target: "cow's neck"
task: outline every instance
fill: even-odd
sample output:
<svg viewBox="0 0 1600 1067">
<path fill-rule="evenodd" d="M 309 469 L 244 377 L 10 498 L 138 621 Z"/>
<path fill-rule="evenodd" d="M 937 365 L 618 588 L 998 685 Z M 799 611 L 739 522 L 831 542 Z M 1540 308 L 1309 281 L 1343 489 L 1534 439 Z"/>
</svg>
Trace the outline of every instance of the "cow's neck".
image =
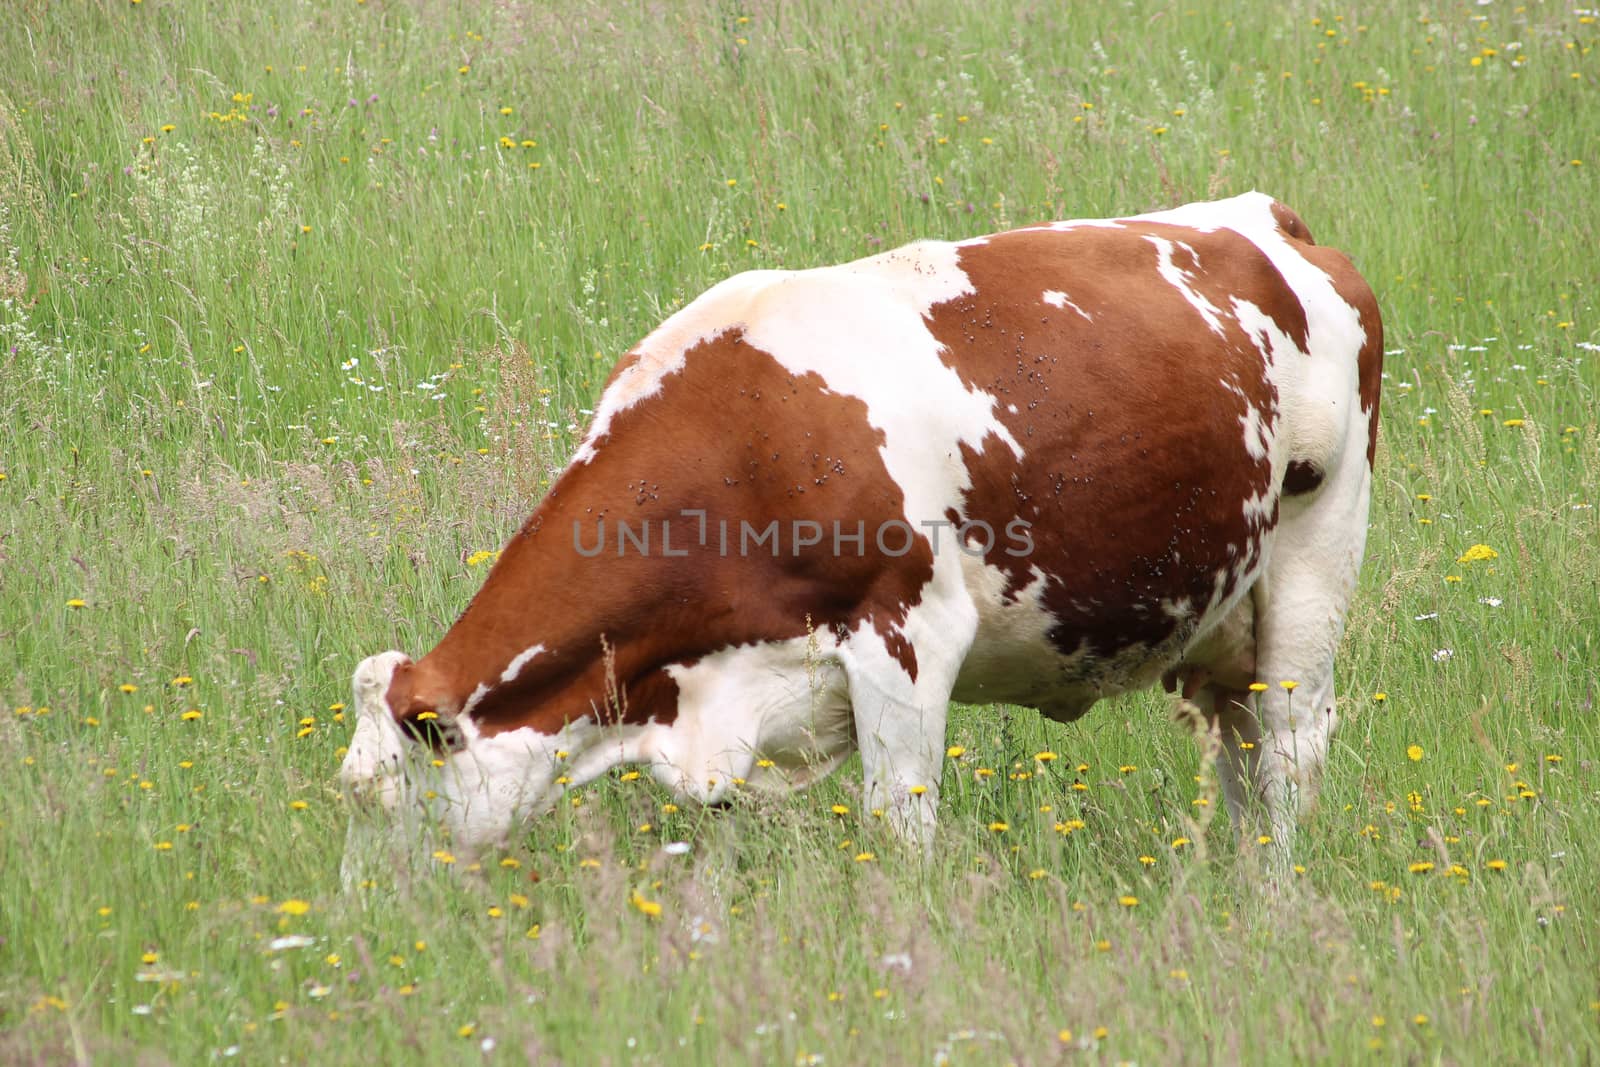
<svg viewBox="0 0 1600 1067">
<path fill-rule="evenodd" d="M 466 713 L 488 734 L 527 725 L 551 733 L 578 717 L 639 721 L 672 709 L 675 685 L 661 667 L 708 652 L 705 630 L 691 626 L 692 588 L 715 559 L 661 559 L 661 522 L 672 521 L 677 545 L 688 541 L 689 522 L 638 503 L 634 496 L 595 492 L 607 473 L 599 461 L 569 470 L 503 551 L 485 584 L 438 646 L 397 678 L 390 705 L 401 720 L 432 711 L 445 718 Z M 619 557 L 615 527 L 620 518 L 638 529 L 648 522 L 652 540 L 646 552 L 631 543 Z M 600 520 L 605 520 L 603 549 L 596 551 Z"/>
</svg>

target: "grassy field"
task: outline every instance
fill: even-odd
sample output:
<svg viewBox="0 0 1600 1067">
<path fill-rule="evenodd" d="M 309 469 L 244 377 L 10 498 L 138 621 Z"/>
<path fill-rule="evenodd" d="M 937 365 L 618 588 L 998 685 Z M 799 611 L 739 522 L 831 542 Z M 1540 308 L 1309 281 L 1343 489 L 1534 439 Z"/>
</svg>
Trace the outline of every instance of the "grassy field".
<svg viewBox="0 0 1600 1067">
<path fill-rule="evenodd" d="M 1567 4 L 1269 5 L 1229 20 L 1177 4 L 710 2 L 613 4 L 459 0 L 220 3 L 28 0 L 0 17 L 0 948 L 0 1061 L 753 1063 L 1592 1062 L 1600 1059 L 1600 446 L 1600 185 L 1600 22 Z M 1053 217 L 1124 214 L 1257 187 L 1288 201 L 1323 242 L 1349 251 L 1380 294 L 1390 339 L 1369 557 L 1340 660 L 1342 721 L 1321 806 L 1300 834 L 1295 880 L 1266 892 L 1257 853 L 1236 848 L 1196 751 L 1156 694 L 1126 698 L 1062 728 L 1018 708 L 957 708 L 938 849 L 920 869 L 860 809 L 859 765 L 784 803 L 749 799 L 717 813 L 675 808 L 646 782 L 615 774 L 530 830 L 523 848 L 476 865 L 441 855 L 361 898 L 338 888 L 345 816 L 336 786 L 349 672 L 369 652 L 432 647 L 572 448 L 612 361 L 672 309 L 735 270 L 834 263 L 921 236 L 960 237 Z"/>
</svg>

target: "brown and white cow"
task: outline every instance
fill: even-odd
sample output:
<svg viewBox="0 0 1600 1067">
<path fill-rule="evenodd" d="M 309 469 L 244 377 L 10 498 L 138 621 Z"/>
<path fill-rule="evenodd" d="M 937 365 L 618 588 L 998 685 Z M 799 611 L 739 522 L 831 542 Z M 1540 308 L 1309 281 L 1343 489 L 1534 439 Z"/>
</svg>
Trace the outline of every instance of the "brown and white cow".
<svg viewBox="0 0 1600 1067">
<path fill-rule="evenodd" d="M 927 844 L 935 821 L 949 701 L 1026 704 L 1066 722 L 1101 698 L 1175 676 L 1222 731 L 1225 796 L 1237 826 L 1251 799 L 1264 802 L 1275 838 L 1287 846 L 1297 810 L 1314 792 L 1335 722 L 1334 654 L 1363 553 L 1378 409 L 1382 330 L 1375 297 L 1342 253 L 1315 244 L 1299 217 L 1264 194 L 1252 194 L 1132 218 L 1051 223 L 956 243 L 925 241 L 840 266 L 740 274 L 712 288 L 647 336 L 615 368 L 583 444 L 438 646 L 417 662 L 396 651 L 365 659 L 353 676 L 358 722 L 341 774 L 350 792 L 388 811 L 382 835 L 424 810 L 466 848 L 497 842 L 561 795 L 621 764 L 638 764 L 680 796 L 713 803 L 732 786 L 799 787 L 826 774 L 855 749 L 863 755 L 867 808 L 882 808 L 902 834 Z"/>
</svg>

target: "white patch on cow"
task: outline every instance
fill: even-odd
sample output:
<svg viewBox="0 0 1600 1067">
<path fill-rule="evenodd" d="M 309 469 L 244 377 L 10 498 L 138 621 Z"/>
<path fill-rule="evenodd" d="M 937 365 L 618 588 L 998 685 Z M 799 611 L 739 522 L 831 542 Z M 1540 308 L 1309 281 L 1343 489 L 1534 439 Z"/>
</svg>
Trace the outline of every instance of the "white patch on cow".
<svg viewBox="0 0 1600 1067">
<path fill-rule="evenodd" d="M 1080 683 L 1088 656 L 1082 649 L 1067 657 L 1054 646 L 1049 636 L 1057 621 L 1042 602 L 1049 580 L 1038 566 L 1030 566 L 1030 580 L 1010 598 L 1003 596 L 1009 580 L 1007 573 L 976 558 L 963 558 L 965 584 L 978 613 L 977 635 L 956 679 L 953 699 L 970 703 L 1018 703 L 1042 708 L 1070 704 L 1077 707 L 1093 700 Z"/>
<path fill-rule="evenodd" d="M 479 683 L 465 701 L 461 710 L 461 715 L 470 714 L 482 700 L 486 696 L 492 691 L 488 683 Z"/>
<path fill-rule="evenodd" d="M 1087 321 L 1093 322 L 1093 317 L 1069 298 L 1066 293 L 1056 290 L 1045 290 L 1042 295 L 1043 302 L 1057 308 L 1070 308 Z"/>
<path fill-rule="evenodd" d="M 545 651 L 545 646 L 541 643 L 536 644 L 520 653 L 515 657 L 501 674 L 500 680 L 501 684 L 508 684 L 514 681 L 519 675 L 522 669 L 531 659 Z"/>
<path fill-rule="evenodd" d="M 443 758 L 445 764 L 428 783 L 438 795 L 433 805 L 449 828 L 452 840 L 469 849 L 502 842 L 517 822 L 542 801 L 547 801 L 560 765 L 554 753 L 575 741 L 569 728 L 551 737 L 525 727 L 485 738 L 472 717 L 462 715 L 455 720 L 462 737 L 462 749 Z"/>
<path fill-rule="evenodd" d="M 1280 495 L 1275 487 L 1278 483 L 1274 480 L 1261 490 L 1254 492 L 1241 503 L 1241 511 L 1247 522 L 1265 523 L 1270 520 L 1274 506 L 1279 499 Z"/>
<path fill-rule="evenodd" d="M 647 765 L 656 780 L 679 795 L 709 803 L 719 800 L 738 778 L 757 788 L 798 788 L 828 774 L 851 751 L 849 700 L 831 638 L 819 633 L 808 637 L 733 647 L 704 656 L 691 665 L 673 665 L 667 670 L 678 686 L 677 717 L 670 723 L 651 723 L 641 727 L 635 759 Z"/>
<path fill-rule="evenodd" d="M 1044 229 L 1060 231 L 1066 231 L 1082 228 L 1125 229 L 1124 220 L 1120 219 L 1075 219 L 1071 220 L 1058 220 L 1025 229 Z"/>
<path fill-rule="evenodd" d="M 1277 487 L 1281 484 L 1292 450 L 1279 446 L 1279 430 L 1283 423 L 1278 416 L 1281 405 L 1275 405 L 1273 410 L 1264 412 L 1253 403 L 1243 389 L 1225 383 L 1239 395 L 1246 408 L 1240 418 L 1244 444 L 1252 459 L 1269 459 L 1271 470 L 1269 483 L 1264 489 L 1253 494 L 1243 502 L 1243 513 L 1247 520 L 1264 523 L 1270 520 L 1278 499 Z M 1279 327 L 1277 323 L 1252 302 L 1234 296 L 1231 301 L 1234 318 L 1262 355 L 1265 372 L 1278 389 L 1286 377 L 1291 378 L 1303 372 L 1307 356 Z M 1294 458 L 1305 458 L 1296 452 Z"/>
<path fill-rule="evenodd" d="M 1218 381 L 1221 387 L 1239 398 L 1244 411 L 1239 417 L 1246 452 L 1252 460 L 1269 460 L 1270 475 L 1265 485 L 1242 502 L 1242 509 L 1246 520 L 1262 524 L 1269 523 L 1279 494 L 1277 488 L 1281 483 L 1287 460 L 1284 450 L 1277 446 L 1279 425 L 1274 413 L 1276 409 L 1266 413 L 1254 404 L 1245 389 L 1231 376 Z"/>
<path fill-rule="evenodd" d="M 1268 424 L 1263 418 L 1261 410 L 1247 400 L 1244 413 L 1238 417 L 1242 427 L 1244 444 L 1247 452 L 1252 459 L 1260 460 L 1268 457 L 1272 440 Z"/>
<path fill-rule="evenodd" d="M 1264 411 L 1255 404 L 1249 393 L 1239 382 L 1237 375 L 1231 372 L 1217 382 L 1221 389 L 1237 397 L 1244 410 L 1238 417 L 1242 428 L 1244 447 L 1250 458 L 1257 461 L 1273 457 L 1277 429 L 1274 408 Z M 1266 373 L 1270 380 L 1270 367 Z"/>
<path fill-rule="evenodd" d="M 1296 357 L 1305 358 L 1306 354 L 1279 326 L 1277 322 L 1264 312 L 1253 302 L 1238 296 L 1232 296 L 1230 300 L 1233 315 L 1241 329 L 1250 337 L 1268 368 L 1276 368 L 1286 361 Z"/>
<path fill-rule="evenodd" d="M 1198 257 L 1190 246 L 1160 237 L 1147 235 L 1145 239 L 1158 249 L 1157 269 L 1161 277 L 1175 288 L 1200 315 L 1210 330 L 1220 336 L 1226 336 L 1221 319 L 1221 310 L 1195 289 L 1193 283 L 1194 274 L 1178 266 L 1173 260 L 1175 250 L 1182 247 L 1198 265 Z"/>
<path fill-rule="evenodd" d="M 1235 319 L 1260 351 L 1270 376 L 1281 392 L 1285 384 L 1292 387 L 1303 381 L 1308 371 L 1309 356 L 1274 321 L 1252 302 L 1234 296 L 1231 303 Z M 1309 460 L 1322 469 L 1333 459 L 1333 440 L 1341 433 L 1332 409 L 1300 409 L 1289 428 L 1292 458 Z M 1260 421 L 1258 412 L 1258 419 L 1245 427 L 1247 447 L 1257 454 L 1251 440 L 1258 439 L 1267 447 L 1271 447 L 1273 436 Z M 1282 470 L 1274 470 L 1274 480 L 1281 478 Z"/>
</svg>

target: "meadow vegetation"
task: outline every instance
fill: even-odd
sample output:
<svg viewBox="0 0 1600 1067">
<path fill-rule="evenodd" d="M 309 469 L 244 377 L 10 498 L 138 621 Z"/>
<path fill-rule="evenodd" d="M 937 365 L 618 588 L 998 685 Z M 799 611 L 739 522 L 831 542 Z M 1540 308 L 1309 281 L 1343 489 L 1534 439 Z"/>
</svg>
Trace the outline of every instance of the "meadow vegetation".
<svg viewBox="0 0 1600 1067">
<path fill-rule="evenodd" d="M 456 1062 L 480 1058 L 578 1063 L 1591 1062 L 1600 1059 L 1600 550 L 1599 283 L 1600 22 L 1566 3 L 1266 4 L 1228 19 L 1202 4 L 683 2 L 356 0 L 232 4 L 80 0 L 18 5 L 0 19 L 0 943 L 0 1061 Z M 1255 188 L 1273 193 L 1357 262 L 1381 297 L 1389 347 L 1369 555 L 1339 662 L 1342 721 L 1322 802 L 1298 838 L 1294 877 L 1264 891 L 1261 849 L 1236 845 L 1198 752 L 1159 693 L 1120 698 L 1067 728 L 1016 708 L 956 709 L 938 847 L 920 867 L 861 809 L 858 765 L 789 800 L 681 810 L 638 775 L 620 772 L 565 801 L 510 851 L 471 862 L 441 850 L 362 895 L 339 890 L 345 811 L 336 786 L 350 670 L 370 652 L 432 647 L 576 443 L 611 363 L 669 312 L 730 272 L 836 263 L 922 236 L 958 238 L 1048 218 L 1125 214 Z"/>
</svg>

